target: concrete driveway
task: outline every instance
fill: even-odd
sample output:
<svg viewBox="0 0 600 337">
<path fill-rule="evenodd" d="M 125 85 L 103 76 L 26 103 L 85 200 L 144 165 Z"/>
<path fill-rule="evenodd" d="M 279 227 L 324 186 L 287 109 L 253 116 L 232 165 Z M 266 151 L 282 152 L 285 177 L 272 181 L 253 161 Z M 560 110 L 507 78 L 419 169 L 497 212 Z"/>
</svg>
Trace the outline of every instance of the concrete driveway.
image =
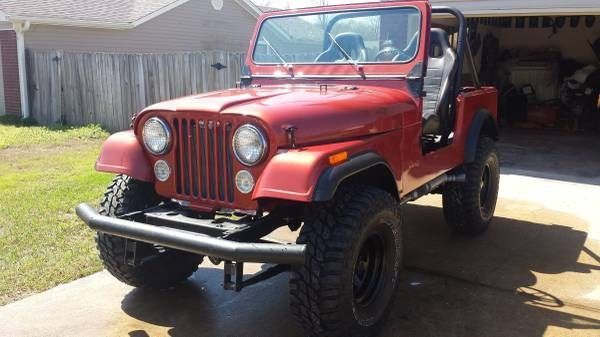
<svg viewBox="0 0 600 337">
<path fill-rule="evenodd" d="M 443 222 L 439 196 L 430 196 L 405 207 L 405 225 L 404 230 L 406 271 L 392 311 L 380 336 L 600 336 L 600 183 L 582 184 L 514 175 L 502 175 L 501 198 L 492 227 L 485 235 L 477 238 L 466 238 L 452 235 Z M 133 289 L 118 282 L 105 271 L 0 308 L 0 336 L 255 336 L 302 336 L 289 316 L 286 274 L 236 293 L 221 290 L 222 268 L 205 263 L 200 270 L 178 289 L 160 292 Z M 247 272 L 256 271 L 261 267 L 254 264 Z"/>
</svg>

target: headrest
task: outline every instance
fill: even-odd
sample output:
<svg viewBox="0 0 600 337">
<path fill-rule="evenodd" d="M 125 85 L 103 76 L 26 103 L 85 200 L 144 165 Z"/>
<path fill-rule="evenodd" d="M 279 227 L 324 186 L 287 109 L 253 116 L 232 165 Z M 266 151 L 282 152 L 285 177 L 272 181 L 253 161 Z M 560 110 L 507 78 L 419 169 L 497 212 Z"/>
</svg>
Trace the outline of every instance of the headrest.
<svg viewBox="0 0 600 337">
<path fill-rule="evenodd" d="M 451 47 L 449 43 L 449 40 L 448 35 L 446 31 L 440 28 L 431 28 L 430 39 L 430 46 L 433 47 L 433 46 L 437 46 L 443 50 L 445 50 Z"/>
</svg>

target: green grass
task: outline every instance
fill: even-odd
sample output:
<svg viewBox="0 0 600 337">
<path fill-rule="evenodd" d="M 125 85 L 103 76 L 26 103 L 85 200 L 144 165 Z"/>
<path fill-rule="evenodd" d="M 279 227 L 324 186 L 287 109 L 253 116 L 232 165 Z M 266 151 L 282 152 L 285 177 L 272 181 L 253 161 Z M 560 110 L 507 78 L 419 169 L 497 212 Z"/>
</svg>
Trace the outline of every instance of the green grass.
<svg viewBox="0 0 600 337">
<path fill-rule="evenodd" d="M 112 176 L 95 172 L 93 166 L 100 149 L 101 141 L 109 135 L 96 126 L 76 128 L 50 128 L 24 125 L 20 123 L 8 123 L 5 118 L 3 124 L 0 120 L 0 305 L 78 278 L 100 270 L 101 265 L 96 256 L 92 232 L 74 215 L 74 207 L 81 202 L 97 203 Z"/>
<path fill-rule="evenodd" d="M 35 145 L 52 144 L 60 144 L 77 140 L 101 139 L 106 137 L 106 132 L 100 127 L 96 125 L 91 125 L 83 127 L 57 126 L 48 127 L 32 125 L 33 121 L 23 121 L 18 119 L 14 116 L 6 115 L 8 116 L 0 116 L 0 149 L 4 149 L 12 147 L 19 147 Z"/>
</svg>

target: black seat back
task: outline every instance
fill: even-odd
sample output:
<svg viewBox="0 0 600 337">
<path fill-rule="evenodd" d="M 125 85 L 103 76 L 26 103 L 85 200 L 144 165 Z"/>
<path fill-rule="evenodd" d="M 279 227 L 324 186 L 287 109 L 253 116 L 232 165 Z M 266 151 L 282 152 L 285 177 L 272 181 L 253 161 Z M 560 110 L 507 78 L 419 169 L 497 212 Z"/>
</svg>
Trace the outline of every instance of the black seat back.
<svg viewBox="0 0 600 337">
<path fill-rule="evenodd" d="M 449 100 L 451 95 L 454 82 L 454 76 L 457 57 L 455 52 L 449 43 L 448 35 L 445 30 L 438 28 L 431 28 L 429 55 L 427 71 L 424 81 L 424 90 L 426 94 L 423 100 L 423 134 L 439 134 L 444 131 L 443 129 L 449 122 L 448 114 Z"/>
<path fill-rule="evenodd" d="M 363 37 L 357 33 L 345 32 L 346 33 L 341 33 L 335 36 L 335 41 L 356 61 L 362 62 L 366 61 L 367 53 Z M 328 48 L 316 58 L 315 62 L 334 62 L 347 59 L 332 40 Z"/>
</svg>

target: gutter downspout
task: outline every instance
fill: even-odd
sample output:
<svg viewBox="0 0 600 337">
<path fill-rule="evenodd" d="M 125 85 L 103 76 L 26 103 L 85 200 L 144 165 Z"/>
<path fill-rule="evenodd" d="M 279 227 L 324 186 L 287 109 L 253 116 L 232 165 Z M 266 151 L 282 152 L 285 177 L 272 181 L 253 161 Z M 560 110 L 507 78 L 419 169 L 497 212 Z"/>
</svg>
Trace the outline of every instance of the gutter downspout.
<svg viewBox="0 0 600 337">
<path fill-rule="evenodd" d="M 29 20 L 24 22 L 13 22 L 13 29 L 16 33 L 17 47 L 17 52 L 18 68 L 20 91 L 21 110 L 22 118 L 25 119 L 30 116 L 29 103 L 28 86 L 27 82 L 26 59 L 24 37 L 24 33 L 30 29 L 30 24 Z"/>
</svg>

